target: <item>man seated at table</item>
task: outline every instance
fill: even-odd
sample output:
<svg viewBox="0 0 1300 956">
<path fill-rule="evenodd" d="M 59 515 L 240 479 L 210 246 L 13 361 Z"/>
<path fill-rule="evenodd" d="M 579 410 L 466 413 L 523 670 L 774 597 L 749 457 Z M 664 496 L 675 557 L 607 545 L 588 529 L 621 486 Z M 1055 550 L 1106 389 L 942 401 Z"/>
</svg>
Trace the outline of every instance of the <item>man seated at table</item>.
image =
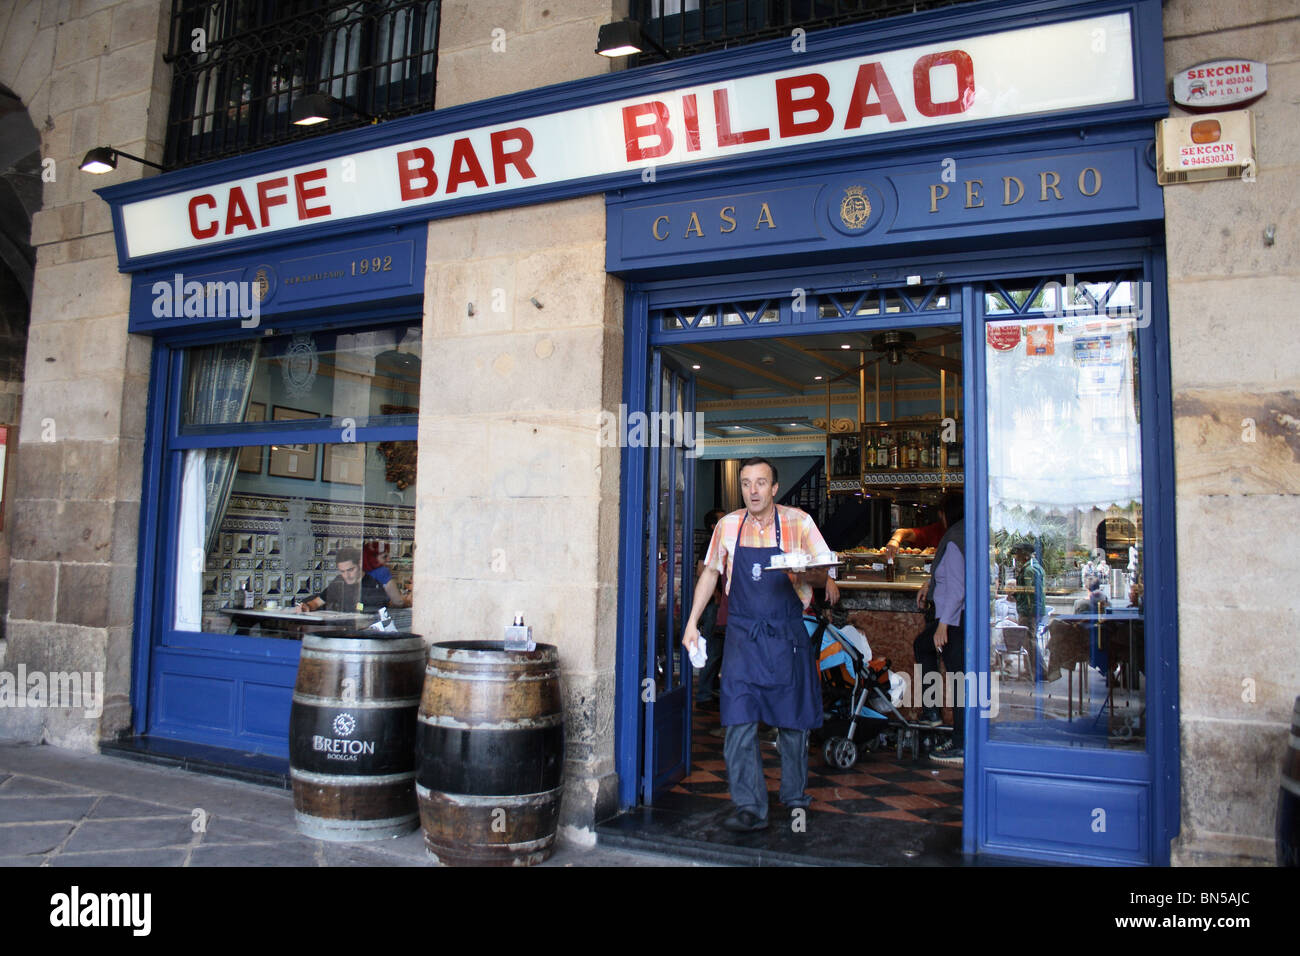
<svg viewBox="0 0 1300 956">
<path fill-rule="evenodd" d="M 309 598 L 298 605 L 299 611 L 308 612 L 324 608 L 331 611 L 369 611 L 389 605 L 390 599 L 383 586 L 369 574 L 362 571 L 360 550 L 354 548 L 342 548 L 337 552 L 336 563 L 339 574 L 322 592 Z"/>
</svg>

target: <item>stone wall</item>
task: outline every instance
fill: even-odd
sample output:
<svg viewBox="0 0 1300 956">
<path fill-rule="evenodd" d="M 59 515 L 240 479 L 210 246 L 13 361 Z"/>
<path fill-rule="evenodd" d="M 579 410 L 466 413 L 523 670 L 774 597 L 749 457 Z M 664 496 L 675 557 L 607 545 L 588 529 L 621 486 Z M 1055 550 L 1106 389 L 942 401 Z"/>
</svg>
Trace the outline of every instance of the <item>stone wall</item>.
<svg viewBox="0 0 1300 956">
<path fill-rule="evenodd" d="M 157 161 L 161 152 L 169 71 L 161 58 L 166 21 L 160 0 L 20 0 L 0 10 L 0 80 L 21 98 L 42 138 L 42 158 L 55 160 L 55 180 L 45 184 L 43 209 L 32 218 L 32 244 L 37 251 L 19 445 L 13 459 L 10 602 L 3 659 L 6 670 L 104 673 L 105 699 L 102 717 L 86 718 L 83 708 L 0 709 L 0 738 L 39 740 L 85 749 L 129 724 L 131 632 L 150 342 L 127 334 L 128 278 L 117 271 L 109 208 L 91 189 L 141 177 L 148 170 L 129 160 L 107 176 L 90 176 L 77 170 L 82 155 L 95 145 L 111 145 Z"/>
<path fill-rule="evenodd" d="M 627 17 L 628 0 L 443 0 L 435 104 L 439 109 L 609 72 L 623 63 L 594 54 L 600 26 Z"/>
<path fill-rule="evenodd" d="M 1261 0 L 1230 4 L 1172 0 L 1164 10 L 1166 74 L 1208 59 L 1237 56 L 1267 63 L 1269 90 L 1255 105 L 1259 165 L 1256 183 L 1231 181 L 1171 186 L 1165 189 L 1177 497 L 1182 832 L 1173 847 L 1175 864 L 1271 862 L 1279 773 L 1293 701 L 1300 692 L 1300 654 L 1295 640 L 1300 626 L 1300 550 L 1288 534 L 1300 521 L 1300 338 L 1294 333 L 1295 303 L 1300 301 L 1300 207 L 1293 201 L 1300 169 L 1300 16 L 1293 0 Z M 1264 238 L 1268 226 L 1276 228 L 1272 246 Z"/>
<path fill-rule="evenodd" d="M 600 409 L 615 409 L 621 400 L 623 311 L 621 283 L 604 272 L 605 207 L 602 196 L 431 222 L 426 284 L 416 524 L 415 629 L 429 640 L 498 639 L 516 611 L 534 627 L 534 639 L 559 646 L 566 705 L 566 789 L 560 821 L 570 839 L 590 840 L 593 823 L 615 811 L 614 726 L 619 498 L 619 449 L 598 444 Z"/>
</svg>

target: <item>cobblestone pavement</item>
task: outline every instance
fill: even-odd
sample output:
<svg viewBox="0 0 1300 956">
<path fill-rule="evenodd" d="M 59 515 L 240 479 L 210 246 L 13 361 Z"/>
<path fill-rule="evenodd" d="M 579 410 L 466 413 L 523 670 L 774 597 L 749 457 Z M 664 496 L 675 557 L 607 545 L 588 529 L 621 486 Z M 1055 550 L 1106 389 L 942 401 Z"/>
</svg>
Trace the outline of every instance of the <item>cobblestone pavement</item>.
<svg viewBox="0 0 1300 956">
<path fill-rule="evenodd" d="M 419 830 L 400 838 L 364 843 L 330 843 L 303 837 L 294 826 L 292 795 L 287 791 L 100 755 L 16 743 L 0 743 L 0 867 L 97 867 L 350 866 L 421 867 L 430 865 Z M 696 866 L 700 864 L 683 857 L 561 842 L 544 867 Z"/>
</svg>

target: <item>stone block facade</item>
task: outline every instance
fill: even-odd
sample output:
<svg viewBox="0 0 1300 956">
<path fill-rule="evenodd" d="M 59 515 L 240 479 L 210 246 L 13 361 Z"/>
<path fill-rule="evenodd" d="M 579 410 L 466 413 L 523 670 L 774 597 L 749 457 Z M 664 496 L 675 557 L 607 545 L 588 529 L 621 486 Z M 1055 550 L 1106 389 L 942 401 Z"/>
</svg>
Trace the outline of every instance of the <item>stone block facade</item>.
<svg viewBox="0 0 1300 956">
<path fill-rule="evenodd" d="M 126 334 L 129 279 L 118 271 L 107 206 L 91 189 L 141 176 L 143 168 L 129 160 L 104 177 L 90 177 L 77 170 L 82 156 L 95 145 L 110 145 L 156 160 L 160 157 L 169 72 L 161 57 L 167 26 L 167 6 L 152 0 L 19 0 L 0 12 L 0 81 L 19 96 L 41 138 L 41 159 L 53 161 L 53 180 L 44 182 L 44 205 L 32 220 L 32 242 L 37 255 L 26 356 L 19 446 L 13 450 L 7 542 L 12 554 L 11 595 L 3 658 L 6 669 L 97 671 L 106 674 L 104 714 L 91 718 L 78 709 L 0 710 L 0 736 L 88 749 L 130 725 L 131 604 L 134 592 L 149 343 Z"/>
<path fill-rule="evenodd" d="M 1285 533 L 1300 522 L 1300 341 L 1290 327 L 1300 280 L 1300 210 L 1293 201 L 1300 164 L 1300 16 L 1294 4 L 1275 0 L 1226 5 L 1174 0 L 1164 8 L 1166 70 L 1169 74 L 1210 58 L 1243 57 L 1267 63 L 1269 88 L 1264 98 L 1250 106 L 1256 117 L 1258 170 L 1255 182 L 1229 181 L 1169 186 L 1165 190 L 1177 504 L 1181 774 L 1181 832 L 1173 847 L 1174 864 L 1271 863 L 1279 776 L 1294 699 L 1300 692 L 1300 662 L 1295 635 L 1300 626 L 1300 553 Z"/>
</svg>

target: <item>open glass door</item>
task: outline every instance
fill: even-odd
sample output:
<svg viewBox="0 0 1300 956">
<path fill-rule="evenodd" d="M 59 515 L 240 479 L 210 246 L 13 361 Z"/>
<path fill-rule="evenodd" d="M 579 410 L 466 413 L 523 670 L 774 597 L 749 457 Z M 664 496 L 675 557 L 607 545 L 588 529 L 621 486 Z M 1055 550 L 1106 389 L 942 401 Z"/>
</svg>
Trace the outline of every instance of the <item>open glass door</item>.
<svg viewBox="0 0 1300 956">
<path fill-rule="evenodd" d="M 641 431 L 649 445 L 646 497 L 648 506 L 646 547 L 643 556 L 646 587 L 643 622 L 643 645 L 640 695 L 645 711 L 643 725 L 645 732 L 642 801 L 647 804 L 689 772 L 691 749 L 691 664 L 679 639 L 693 599 L 694 559 L 693 535 L 694 513 L 695 384 L 692 377 L 657 350 L 653 353 L 650 383 L 649 420 Z M 628 441 L 638 440 L 638 428 L 630 422 Z"/>
</svg>

